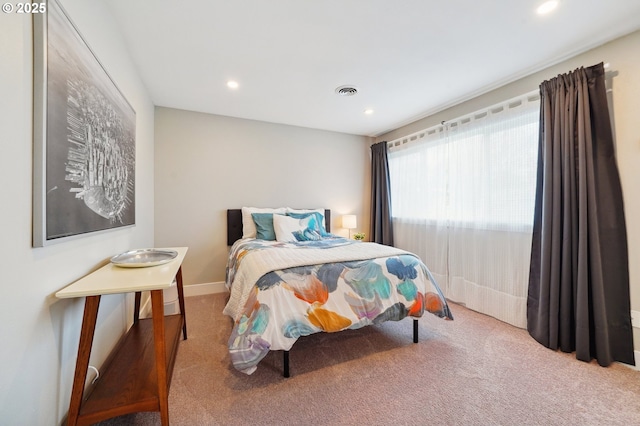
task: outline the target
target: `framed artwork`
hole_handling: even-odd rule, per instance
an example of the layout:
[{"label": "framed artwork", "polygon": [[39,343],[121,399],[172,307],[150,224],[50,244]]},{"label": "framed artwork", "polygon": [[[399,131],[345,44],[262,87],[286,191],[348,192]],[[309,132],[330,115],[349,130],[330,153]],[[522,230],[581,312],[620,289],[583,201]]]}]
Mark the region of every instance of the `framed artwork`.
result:
[{"label": "framed artwork", "polygon": [[34,146],[33,247],[39,247],[96,232],[135,225],[135,148],[136,114],[61,6],[54,0],[48,0],[46,14],[34,14]]}]

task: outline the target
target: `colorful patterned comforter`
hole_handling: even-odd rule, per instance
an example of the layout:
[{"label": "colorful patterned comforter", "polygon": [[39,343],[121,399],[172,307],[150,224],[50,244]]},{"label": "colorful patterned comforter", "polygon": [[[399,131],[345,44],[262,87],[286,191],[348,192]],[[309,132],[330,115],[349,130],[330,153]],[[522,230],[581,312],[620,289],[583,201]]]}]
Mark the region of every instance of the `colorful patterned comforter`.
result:
[{"label": "colorful patterned comforter", "polygon": [[232,317],[235,322],[228,344],[231,359],[235,368],[247,374],[253,373],[260,360],[271,350],[289,350],[299,337],[322,331],[331,332],[357,328],[390,320],[399,320],[407,316],[420,317],[425,310],[442,318],[453,319],[445,299],[427,268],[415,255],[402,250],[373,243],[354,242],[343,238],[330,238],[319,241],[288,243],[250,239],[239,240],[232,247],[227,267],[226,283],[231,295],[224,312]]}]

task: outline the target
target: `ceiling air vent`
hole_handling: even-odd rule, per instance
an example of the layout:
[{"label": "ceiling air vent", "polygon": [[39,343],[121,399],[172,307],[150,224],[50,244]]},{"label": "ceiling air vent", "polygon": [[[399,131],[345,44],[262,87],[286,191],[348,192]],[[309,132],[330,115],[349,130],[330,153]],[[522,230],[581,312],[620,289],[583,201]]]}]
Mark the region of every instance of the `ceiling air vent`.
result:
[{"label": "ceiling air vent", "polygon": [[341,86],[335,89],[335,91],[338,95],[343,96],[353,96],[357,94],[358,93],[358,89],[357,88],[353,86],[345,85],[346,86]]}]

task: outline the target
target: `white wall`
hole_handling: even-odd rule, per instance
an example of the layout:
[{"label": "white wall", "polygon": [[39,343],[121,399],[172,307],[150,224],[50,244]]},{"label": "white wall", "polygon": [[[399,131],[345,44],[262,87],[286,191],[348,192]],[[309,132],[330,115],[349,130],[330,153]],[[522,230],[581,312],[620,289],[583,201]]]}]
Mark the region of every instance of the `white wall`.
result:
[{"label": "white wall", "polygon": [[155,205],[156,218],[155,238],[157,246],[189,246],[189,253],[184,263],[183,274],[186,285],[224,281],[228,249],[226,243],[226,209],[246,206],[265,207],[287,206],[301,208],[332,208],[332,231],[346,235],[346,230],[340,228],[340,214],[358,214],[358,227],[368,233],[370,192],[370,178],[369,139],[365,137],[165,108],[156,108]]},{"label": "white wall", "polygon": [[[640,311],[640,233],[640,39],[640,30],[539,72],[511,83],[478,97],[378,137],[376,141],[390,141],[435,125],[444,120],[449,120],[531,91],[538,90],[541,82],[583,66],[587,67],[601,62],[610,63],[610,70],[617,71],[618,75],[613,80],[613,104],[617,159],[623,192],[628,240],[631,306],[632,310]],[[637,354],[640,349],[640,329],[634,328],[634,344]]]},{"label": "white wall", "polygon": [[[0,286],[0,422],[7,425],[51,425],[60,423],[68,409],[82,316],[83,300],[56,300],[54,293],[91,271],[114,254],[131,248],[152,246],[154,221],[153,201],[153,132],[154,108],[126,52],[126,48],[102,3],[77,0],[64,0],[63,5],[81,32],[137,113],[136,178],[136,227],[103,233],[43,248],[31,248],[32,189],[32,23],[29,15],[0,14],[0,161],[2,207],[0,224],[2,239],[0,254],[3,275]],[[100,365],[130,320],[124,311],[131,311],[132,299],[117,295],[104,297],[101,305],[91,364]]]}]

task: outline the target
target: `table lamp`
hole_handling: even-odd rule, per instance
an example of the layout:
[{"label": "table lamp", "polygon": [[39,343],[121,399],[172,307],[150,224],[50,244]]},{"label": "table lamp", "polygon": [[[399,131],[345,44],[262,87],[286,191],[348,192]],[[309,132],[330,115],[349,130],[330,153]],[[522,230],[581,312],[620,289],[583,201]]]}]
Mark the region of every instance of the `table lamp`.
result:
[{"label": "table lamp", "polygon": [[343,215],[342,218],[342,227],[348,229],[349,229],[349,238],[351,238],[351,230],[356,228],[357,226],[357,222],[356,215]]}]

